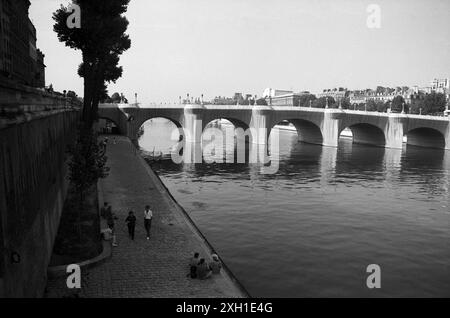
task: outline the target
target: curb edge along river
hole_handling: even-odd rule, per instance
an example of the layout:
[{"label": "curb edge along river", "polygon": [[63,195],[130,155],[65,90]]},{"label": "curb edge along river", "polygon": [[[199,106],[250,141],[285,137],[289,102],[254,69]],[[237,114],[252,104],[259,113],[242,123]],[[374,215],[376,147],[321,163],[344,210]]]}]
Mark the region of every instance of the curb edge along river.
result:
[{"label": "curb edge along river", "polygon": [[[177,213],[182,215],[195,236],[197,235],[210,255],[216,253],[220,258],[220,254],[216,252],[214,248],[200,230],[184,208],[182,207],[174,197],[156,172],[152,168],[150,164],[144,158],[139,150],[139,146],[133,143],[127,138],[129,142],[133,144],[133,146],[137,148],[137,154],[140,161],[147,171],[150,178],[170,207],[173,207],[172,213]],[[231,281],[239,291],[241,294],[235,297],[250,298],[251,296],[242,284],[234,275],[221,258],[225,277]]]}]

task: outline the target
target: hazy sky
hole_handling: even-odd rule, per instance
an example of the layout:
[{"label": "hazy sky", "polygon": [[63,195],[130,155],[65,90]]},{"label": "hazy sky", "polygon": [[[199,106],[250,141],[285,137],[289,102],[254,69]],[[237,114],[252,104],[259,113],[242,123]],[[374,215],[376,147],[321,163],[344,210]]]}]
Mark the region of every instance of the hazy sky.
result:
[{"label": "hazy sky", "polygon": [[[196,97],[203,93],[208,99],[218,95],[229,96],[236,92],[261,95],[264,88],[269,87],[298,91],[307,90],[314,92],[340,86],[356,89],[376,86],[425,85],[434,77],[450,77],[450,0],[442,0],[228,0],[131,0],[127,16],[130,22],[129,31],[133,47],[122,56],[121,63],[124,68],[124,75],[116,84],[109,87],[110,93],[122,92],[133,102],[135,92],[139,94],[139,102],[172,102],[188,93]],[[82,55],[59,43],[53,29],[52,13],[66,0],[31,0],[30,16],[38,31],[38,45],[46,56],[47,85],[52,83],[57,90],[71,89],[82,95],[82,80],[75,74]],[[377,3],[381,9],[381,29],[367,28],[368,4]]]}]

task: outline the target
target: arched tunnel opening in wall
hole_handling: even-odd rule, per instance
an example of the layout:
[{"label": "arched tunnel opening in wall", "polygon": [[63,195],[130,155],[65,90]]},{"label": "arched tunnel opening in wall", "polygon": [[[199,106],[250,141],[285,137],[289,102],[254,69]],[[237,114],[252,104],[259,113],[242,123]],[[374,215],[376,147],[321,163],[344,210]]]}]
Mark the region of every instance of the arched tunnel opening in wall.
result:
[{"label": "arched tunnel opening in wall", "polygon": [[286,119],[288,120],[283,120],[276,124],[272,129],[289,130],[296,130],[299,142],[321,145],[323,144],[323,137],[322,133],[320,129],[317,125],[312,122],[306,120],[296,119]]},{"label": "arched tunnel opening in wall", "polygon": [[428,128],[417,128],[410,131],[406,134],[407,140],[407,145],[428,148],[445,149],[445,138],[443,134],[436,129]]},{"label": "arched tunnel opening in wall", "polygon": [[360,123],[362,124],[357,124],[346,127],[349,129],[343,129],[340,134],[340,138],[345,137],[350,137],[345,134],[346,131],[350,130],[352,135],[353,143],[358,144],[369,145],[379,147],[384,147],[386,144],[386,139],[383,131],[378,127],[370,124]]},{"label": "arched tunnel opening in wall", "polygon": [[97,123],[97,132],[100,134],[109,134],[118,135],[122,134],[120,127],[116,122],[106,117],[99,117]]}]

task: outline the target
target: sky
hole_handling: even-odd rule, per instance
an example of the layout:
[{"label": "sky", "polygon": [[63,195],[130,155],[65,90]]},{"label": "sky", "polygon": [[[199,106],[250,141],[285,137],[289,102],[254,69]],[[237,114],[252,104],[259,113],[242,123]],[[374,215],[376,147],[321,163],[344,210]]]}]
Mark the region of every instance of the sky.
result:
[{"label": "sky", "polygon": [[[231,96],[236,92],[260,95],[266,87],[299,91],[319,92],[326,88],[345,87],[352,89],[374,88],[378,86],[425,86],[434,78],[450,77],[450,0],[209,0],[131,0],[126,16],[130,22],[128,31],[133,45],[120,59],[124,70],[123,77],[109,87],[109,93],[122,92],[132,102],[136,92],[140,103],[179,101],[177,96],[199,96],[203,94],[207,100],[219,96]],[[77,68],[81,60],[81,53],[68,48],[58,40],[53,30],[52,13],[68,0],[31,0],[30,16],[38,31],[38,46],[45,54],[47,86],[51,83],[56,90],[75,90],[81,97],[83,90],[83,80],[77,76]],[[380,28],[369,28],[367,22],[372,13],[366,10],[371,3],[380,7]]]}]

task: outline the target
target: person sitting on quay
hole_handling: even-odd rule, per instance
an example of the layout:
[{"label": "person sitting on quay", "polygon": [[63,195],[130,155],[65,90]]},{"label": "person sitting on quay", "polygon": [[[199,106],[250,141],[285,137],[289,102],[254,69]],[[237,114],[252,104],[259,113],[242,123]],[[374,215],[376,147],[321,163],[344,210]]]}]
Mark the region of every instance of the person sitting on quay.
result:
[{"label": "person sitting on quay", "polygon": [[187,275],[191,278],[197,278],[197,266],[199,262],[199,253],[196,252],[192,258],[191,259],[189,263],[190,269],[190,273]]},{"label": "person sitting on quay", "polygon": [[199,279],[206,279],[210,277],[212,272],[208,264],[206,263],[204,258],[201,258],[197,266],[197,275]]},{"label": "person sitting on quay", "polygon": [[109,227],[106,229],[101,230],[101,234],[104,240],[107,241],[112,241],[112,245],[113,247],[117,247],[118,245],[116,239],[116,237],[114,229],[111,227]]},{"label": "person sitting on quay", "polygon": [[209,264],[209,266],[212,272],[212,274],[220,274],[222,266],[222,265],[217,254],[213,254],[212,256],[212,260]]},{"label": "person sitting on quay", "polygon": [[111,241],[113,236],[113,233],[112,229],[108,227],[108,228],[101,230],[101,234],[103,239],[106,241]]}]

